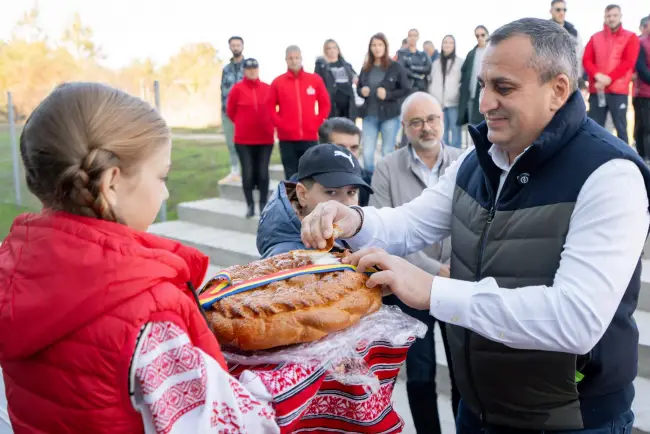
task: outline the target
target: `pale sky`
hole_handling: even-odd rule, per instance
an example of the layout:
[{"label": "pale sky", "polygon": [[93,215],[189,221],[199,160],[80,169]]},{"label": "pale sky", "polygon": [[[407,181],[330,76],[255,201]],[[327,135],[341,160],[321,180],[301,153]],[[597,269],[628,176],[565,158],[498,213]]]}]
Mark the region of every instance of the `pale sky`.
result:
[{"label": "pale sky", "polygon": [[[75,12],[79,13],[83,22],[93,27],[96,41],[108,56],[105,63],[113,67],[124,66],[134,59],[150,57],[158,64],[163,63],[185,43],[209,41],[218,49],[222,60],[230,57],[227,40],[232,35],[242,36],[245,41],[245,56],[257,58],[260,63],[261,79],[268,81],[286,70],[284,51],[287,45],[296,44],[302,47],[305,69],[312,72],[315,58],[322,53],[323,40],[330,38],[337,40],[345,57],[358,72],[365,55],[370,36],[380,31],[387,35],[392,55],[412,26],[420,30],[420,44],[430,38],[438,48],[445,34],[453,34],[457,41],[457,53],[463,58],[475,43],[473,31],[476,25],[483,24],[491,31],[508,21],[527,16],[549,18],[550,0],[318,0],[39,0],[43,25],[48,34],[59,36]],[[585,45],[590,35],[602,28],[604,7],[615,0],[567,0],[567,20],[576,25]],[[33,4],[33,0],[3,0],[0,9],[0,37],[8,40],[13,25]],[[650,13],[650,3],[646,0],[618,0],[622,9],[624,27],[637,32],[641,17]]]}]

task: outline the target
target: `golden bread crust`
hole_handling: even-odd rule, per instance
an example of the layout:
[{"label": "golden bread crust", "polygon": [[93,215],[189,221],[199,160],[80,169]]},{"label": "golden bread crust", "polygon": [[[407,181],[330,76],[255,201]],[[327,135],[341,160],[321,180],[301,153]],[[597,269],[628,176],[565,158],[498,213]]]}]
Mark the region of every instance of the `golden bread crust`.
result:
[{"label": "golden bread crust", "polygon": [[[366,288],[367,275],[352,271],[339,271],[319,274],[308,274],[269,284],[262,287],[227,297],[215,303],[206,313],[214,333],[221,344],[235,347],[244,350],[259,350],[300,343],[312,342],[334,332],[342,330],[355,324],[364,316],[376,311],[381,307],[381,288]],[[295,258],[290,252],[241,266],[227,268],[234,284],[257,277],[312,264],[308,258]]]}]

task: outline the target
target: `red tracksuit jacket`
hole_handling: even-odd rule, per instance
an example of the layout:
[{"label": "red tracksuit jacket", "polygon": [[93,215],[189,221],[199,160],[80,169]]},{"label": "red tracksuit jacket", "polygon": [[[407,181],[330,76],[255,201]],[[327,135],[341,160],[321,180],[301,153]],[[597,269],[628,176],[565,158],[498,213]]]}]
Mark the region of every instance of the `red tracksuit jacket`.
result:
[{"label": "red tracksuit jacket", "polygon": [[274,128],[272,114],[274,107],[271,103],[271,86],[259,80],[252,80],[245,78],[233,87],[228,96],[227,103],[227,114],[234,124],[234,143],[242,145],[274,145]]},{"label": "red tracksuit jacket", "polygon": [[273,111],[273,119],[277,132],[279,140],[294,141],[318,141],[318,129],[330,112],[331,106],[330,98],[324,83],[320,76],[301,70],[297,75],[291,71],[277,77],[271,84],[271,106],[277,106],[277,111]]}]

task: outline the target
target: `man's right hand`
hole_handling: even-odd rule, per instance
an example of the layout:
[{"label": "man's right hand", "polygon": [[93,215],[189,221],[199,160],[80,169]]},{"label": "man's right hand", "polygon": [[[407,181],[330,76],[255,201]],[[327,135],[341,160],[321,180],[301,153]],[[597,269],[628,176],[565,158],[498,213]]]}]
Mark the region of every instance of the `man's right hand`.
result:
[{"label": "man's right hand", "polygon": [[370,88],[368,86],[364,86],[361,90],[361,92],[362,96],[367,97],[370,95]]},{"label": "man's right hand", "polygon": [[331,238],[333,234],[333,226],[335,222],[342,232],[340,238],[344,239],[352,237],[357,231],[361,223],[361,218],[359,212],[336,201],[330,201],[318,204],[314,210],[302,220],[301,238],[306,248],[324,249],[327,244],[327,239]]}]

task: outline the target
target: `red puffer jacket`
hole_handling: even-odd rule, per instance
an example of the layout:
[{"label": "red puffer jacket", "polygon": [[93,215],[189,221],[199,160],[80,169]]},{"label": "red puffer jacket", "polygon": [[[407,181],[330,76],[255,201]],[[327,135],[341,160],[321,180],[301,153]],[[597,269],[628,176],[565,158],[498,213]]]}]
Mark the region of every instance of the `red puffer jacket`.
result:
[{"label": "red puffer jacket", "polygon": [[634,33],[626,30],[621,26],[615,32],[605,25],[603,30],[593,35],[587,44],[583,56],[583,66],[589,77],[589,93],[597,93],[594,76],[598,73],[608,75],[612,80],[611,84],[605,88],[605,93],[628,95],[631,80],[639,51],[639,39]]},{"label": "red puffer jacket", "polygon": [[234,143],[244,145],[274,145],[274,127],[272,117],[272,112],[274,108],[271,104],[271,86],[259,80],[252,80],[245,78],[233,87],[228,97],[227,108],[227,114],[234,124]]},{"label": "red puffer jacket", "polygon": [[59,212],[45,212],[38,215],[22,215],[16,219],[9,235],[0,247],[0,359],[5,381],[9,413],[15,433],[140,433],[144,431],[141,415],[132,408],[128,387],[129,366],[139,331],[148,321],[171,321],[187,332],[193,344],[214,358],[225,368],[219,346],[197,306],[188,284],[200,286],[208,265],[208,258],[195,250],[153,235],[134,231],[123,225]]},{"label": "red puffer jacket", "polygon": [[291,71],[277,77],[271,84],[272,89],[271,98],[272,107],[278,107],[277,112],[273,111],[273,120],[278,132],[278,140],[297,141],[313,141],[318,140],[318,130],[320,126],[330,113],[331,105],[329,94],[321,77],[317,75],[300,70],[297,74]]}]

